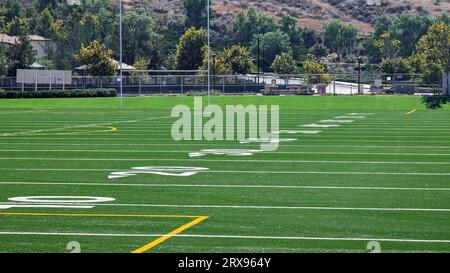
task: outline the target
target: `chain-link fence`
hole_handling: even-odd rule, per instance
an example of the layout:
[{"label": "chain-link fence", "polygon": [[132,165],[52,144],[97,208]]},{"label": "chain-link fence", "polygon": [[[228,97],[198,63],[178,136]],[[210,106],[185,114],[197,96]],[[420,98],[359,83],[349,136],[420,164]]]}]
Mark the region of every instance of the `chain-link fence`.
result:
[{"label": "chain-link fence", "polygon": [[[347,95],[358,94],[438,94],[442,92],[442,83],[429,84],[423,81],[422,75],[416,74],[399,74],[393,75],[360,73],[330,75],[326,78],[322,75],[297,74],[293,75],[274,75],[270,74],[258,75],[218,75],[212,76],[210,81],[212,93],[216,95],[249,94],[279,95],[284,94],[300,95],[325,94]],[[147,95],[170,94],[201,95],[207,93],[207,76],[203,75],[141,75],[137,76],[123,76],[123,91],[125,95]],[[16,83],[16,78],[0,77],[0,89],[9,90],[21,90],[29,92],[36,90],[107,88],[119,88],[120,80],[118,76],[95,77],[87,76],[74,76],[70,85],[52,84],[37,84],[44,79],[39,79],[33,84]]]}]

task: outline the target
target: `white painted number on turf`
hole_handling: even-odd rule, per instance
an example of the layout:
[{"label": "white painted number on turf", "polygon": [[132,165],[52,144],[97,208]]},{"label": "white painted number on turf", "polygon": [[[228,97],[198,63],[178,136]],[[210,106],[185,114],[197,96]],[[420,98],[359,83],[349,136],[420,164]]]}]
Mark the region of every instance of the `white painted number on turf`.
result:
[{"label": "white painted number on turf", "polygon": [[[0,205],[0,209],[23,208],[45,208],[84,209],[88,209],[96,207],[91,203],[108,202],[115,201],[115,198],[105,197],[76,196],[27,196],[23,197],[14,197],[7,199],[13,203],[4,204]],[[80,203],[86,203],[85,205],[81,205]]]},{"label": "white painted number on turf", "polygon": [[133,167],[130,171],[116,172],[112,172],[108,177],[108,179],[125,178],[125,177],[134,176],[140,174],[152,174],[165,176],[169,176],[186,177],[191,176],[203,171],[209,170],[208,168],[196,167],[188,167],[166,166],[161,166],[157,167],[153,166],[147,167]]},{"label": "white painted number on turf", "polygon": [[81,253],[81,247],[80,243],[79,243],[75,241],[72,241],[68,243],[66,247],[66,250],[70,252],[68,253]]},{"label": "white painted number on turf", "polygon": [[367,244],[367,249],[370,250],[370,253],[381,253],[381,246],[379,242],[375,241],[372,241]]}]

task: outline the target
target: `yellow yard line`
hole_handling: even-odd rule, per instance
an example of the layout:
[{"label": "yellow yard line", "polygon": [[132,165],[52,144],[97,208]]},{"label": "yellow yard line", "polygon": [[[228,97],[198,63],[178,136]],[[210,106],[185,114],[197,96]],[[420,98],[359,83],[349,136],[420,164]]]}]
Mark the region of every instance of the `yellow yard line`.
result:
[{"label": "yellow yard line", "polygon": [[139,248],[133,251],[132,253],[142,253],[149,250],[154,247],[164,242],[174,236],[195,225],[209,218],[206,216],[201,216],[190,222],[182,226],[163,236]]},{"label": "yellow yard line", "polygon": [[407,113],[406,114],[406,115],[410,115],[416,112],[417,110],[418,109],[413,109],[413,110]]}]

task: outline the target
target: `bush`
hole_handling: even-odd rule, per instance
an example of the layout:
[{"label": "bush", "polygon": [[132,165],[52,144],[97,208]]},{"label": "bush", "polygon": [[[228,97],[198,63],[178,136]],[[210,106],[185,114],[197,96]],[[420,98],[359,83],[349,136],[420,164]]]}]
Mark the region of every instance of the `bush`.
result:
[{"label": "bush", "polygon": [[66,98],[97,97],[113,97],[117,96],[117,90],[112,88],[107,89],[105,88],[99,88],[95,89],[79,89],[57,90],[49,90],[27,91],[7,91],[0,89],[0,98]]}]

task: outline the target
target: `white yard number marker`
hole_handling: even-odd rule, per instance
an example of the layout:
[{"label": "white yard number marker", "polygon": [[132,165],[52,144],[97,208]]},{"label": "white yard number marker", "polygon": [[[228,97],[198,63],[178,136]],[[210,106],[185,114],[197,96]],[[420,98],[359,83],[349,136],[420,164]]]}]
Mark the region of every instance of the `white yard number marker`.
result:
[{"label": "white yard number marker", "polygon": [[128,171],[116,172],[112,172],[108,177],[108,179],[125,178],[125,177],[134,176],[140,174],[152,174],[165,176],[169,176],[186,177],[194,175],[200,172],[209,170],[208,168],[194,167],[188,167],[166,166],[151,166],[147,167],[134,167]]},{"label": "white yard number marker", "polygon": [[262,150],[241,149],[205,149],[198,152],[193,152],[189,153],[190,158],[191,157],[199,157],[207,155],[219,155],[238,156],[250,156],[256,153],[262,152]]},{"label": "white yard number marker", "polygon": [[[108,202],[115,201],[115,198],[105,197],[100,197],[78,196],[27,196],[23,197],[14,197],[7,199],[14,203],[7,204],[1,204],[0,209],[23,208],[50,208],[85,209],[89,209],[95,207],[92,203]],[[87,203],[84,206],[83,203]]]}]

